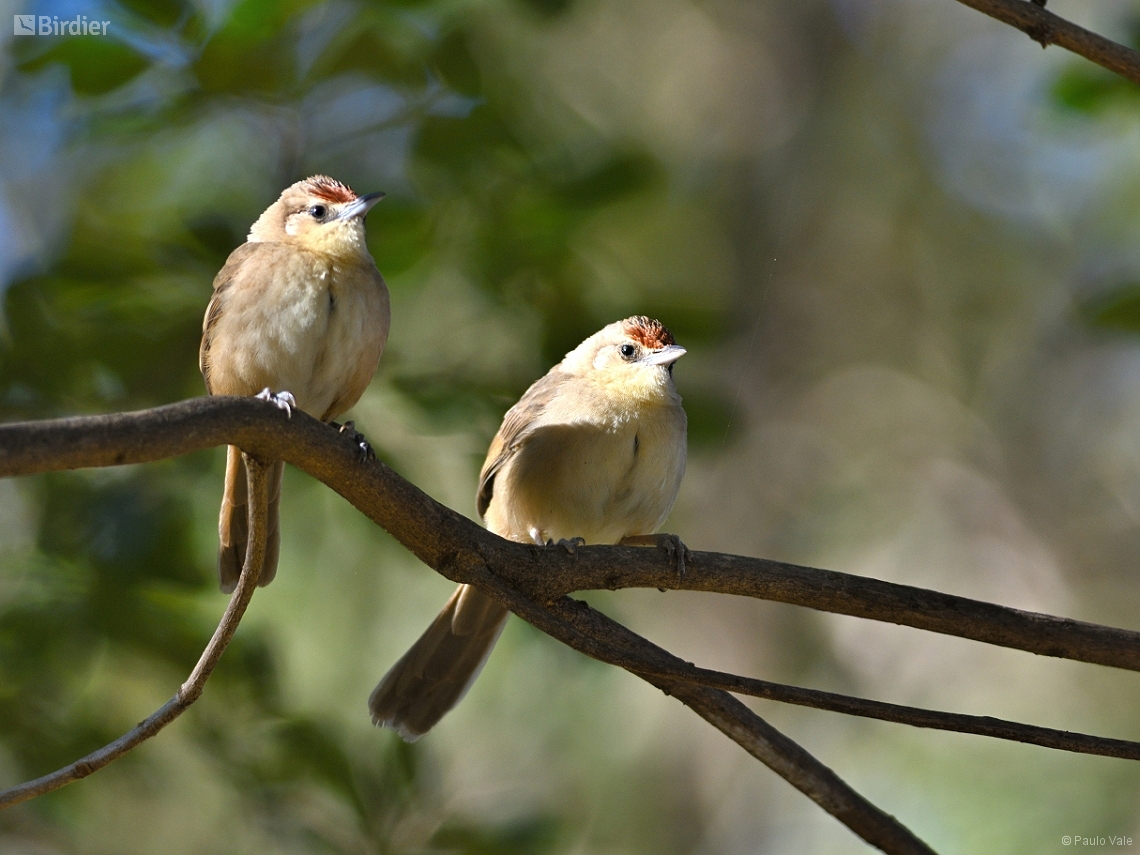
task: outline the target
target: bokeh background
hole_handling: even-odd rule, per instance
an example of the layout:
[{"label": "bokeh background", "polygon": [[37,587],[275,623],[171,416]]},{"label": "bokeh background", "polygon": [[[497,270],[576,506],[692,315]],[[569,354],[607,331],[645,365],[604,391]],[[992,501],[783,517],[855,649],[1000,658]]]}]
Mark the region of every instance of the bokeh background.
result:
[{"label": "bokeh background", "polygon": [[[30,419],[151,407],[202,394],[196,351],[212,278],[261,210],[291,181],[321,171],[388,198],[369,216],[369,244],[393,292],[393,334],[375,381],[353,415],[383,458],[437,499],[473,517],[476,473],[503,411],[564,352],[603,324],[636,312],[659,316],[690,351],[675,372],[691,421],[689,472],[668,527],[692,547],[795,561],[1113,625],[1140,628],[1140,92],[1134,87],[949,0],[237,0],[5,3],[0,24],[0,419]],[[411,747],[370,725],[364,702],[376,680],[428,623],[452,588],[325,487],[295,470],[286,473],[280,576],[256,597],[236,641],[196,707],[157,739],[90,779],[0,815],[2,853],[599,853],[864,853],[861,841],[698,718],[629,675],[587,660],[513,619],[475,689],[431,735]],[[116,737],[168,698],[188,671],[224,607],[213,569],[224,453],[220,449],[158,464],[0,481],[0,785],[41,775]],[[693,594],[629,591],[586,598],[683,657],[724,670],[890,700],[1140,739],[1138,676],[772,604]],[[1140,766],[759,703],[759,711],[943,853],[1062,851],[1061,835],[1140,837]],[[1052,0],[1048,8],[1127,43],[1140,34],[1140,2]],[[13,37],[6,22],[16,12],[110,21],[108,37]]]}]

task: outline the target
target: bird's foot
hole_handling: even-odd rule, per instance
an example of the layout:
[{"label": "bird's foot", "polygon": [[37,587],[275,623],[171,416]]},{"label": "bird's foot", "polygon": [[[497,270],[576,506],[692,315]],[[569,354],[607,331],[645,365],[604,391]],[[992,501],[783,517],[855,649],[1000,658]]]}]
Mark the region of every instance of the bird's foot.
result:
[{"label": "bird's foot", "polygon": [[364,435],[356,430],[353,420],[348,420],[342,425],[338,426],[339,433],[351,435],[357,447],[358,451],[359,462],[363,463],[375,458],[375,452]]},{"label": "bird's foot", "polygon": [[674,559],[679,577],[683,579],[685,575],[687,563],[691,561],[693,557],[692,551],[685,545],[677,535],[664,533],[649,535],[634,535],[625,537],[620,541],[620,545],[641,546],[653,546],[665,550],[668,556]]},{"label": "bird's foot", "polygon": [[254,397],[270,403],[286,412],[286,416],[291,418],[292,409],[297,407],[296,401],[293,395],[288,391],[284,391],[275,394],[267,387]]},{"label": "bird's foot", "polygon": [[578,547],[585,545],[586,543],[585,539],[581,537],[576,537],[569,539],[561,539],[556,543],[553,541],[547,541],[546,547],[555,546],[565,549],[571,555],[576,556]]}]

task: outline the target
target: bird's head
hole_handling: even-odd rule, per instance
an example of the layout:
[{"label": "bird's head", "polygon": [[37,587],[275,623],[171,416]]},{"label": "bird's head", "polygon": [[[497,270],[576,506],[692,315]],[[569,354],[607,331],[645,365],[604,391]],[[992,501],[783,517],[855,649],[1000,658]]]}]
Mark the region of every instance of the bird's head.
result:
[{"label": "bird's head", "polygon": [[296,244],[310,250],[345,259],[368,256],[365,236],[364,221],[368,211],[386,194],[374,193],[359,196],[348,186],[327,176],[317,175],[296,183],[285,189],[277,201],[267,209],[253,225],[247,239],[251,242],[275,242]]},{"label": "bird's head", "polygon": [[566,357],[562,367],[569,372],[592,377],[600,391],[634,401],[663,401],[674,398],[675,390],[672,376],[673,364],[687,351],[678,345],[669,330],[659,321],[643,316],[635,316],[611,324],[587,339]]}]

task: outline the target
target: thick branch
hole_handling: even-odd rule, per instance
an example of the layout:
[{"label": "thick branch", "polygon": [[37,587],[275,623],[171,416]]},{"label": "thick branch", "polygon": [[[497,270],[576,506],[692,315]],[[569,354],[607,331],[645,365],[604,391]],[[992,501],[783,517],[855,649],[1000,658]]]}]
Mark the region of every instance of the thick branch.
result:
[{"label": "thick branch", "polygon": [[[233,444],[266,458],[282,457],[322,479],[393,534],[421,559],[455,580],[478,581],[490,591],[506,592],[505,601],[534,623],[580,650],[593,646],[591,640],[521,595],[487,570],[484,554],[506,549],[505,560],[535,564],[562,551],[530,549],[499,539],[427,497],[380,462],[360,463],[354,442],[299,412],[287,419],[277,409],[250,398],[197,400],[141,413],[62,420],[56,422],[0,426],[0,475],[138,462],[184,453],[211,445]],[[686,703],[859,834],[891,855],[929,854],[930,850],[896,821],[859,796],[824,765],[723,691],[664,681],[683,695]],[[163,708],[155,717],[171,718]],[[107,763],[122,750],[105,758]]]},{"label": "thick branch", "polygon": [[496,577],[484,571],[475,584],[524,619],[552,637],[593,658],[629,670],[687,705],[866,841],[889,855],[933,855],[932,850],[899,822],[862,797],[824,764],[726,692],[689,682],[670,675],[684,675],[691,666],[584,604],[566,596],[543,607],[533,602]]},{"label": "thick branch", "polygon": [[1140,760],[1140,742],[1096,736],[1019,723],[991,717],[944,712],[888,703],[724,673],[695,666],[676,657],[623,626],[589,608],[585,603],[564,597],[552,606],[558,608],[562,616],[577,615],[579,620],[565,620],[579,631],[589,616],[590,632],[567,633],[541,621],[542,611],[498,580],[489,576],[474,583],[496,590],[502,603],[526,620],[584,654],[648,678],[652,677],[708,687],[780,702],[918,727],[972,734],[1037,745],[1053,749],[1123,759]]},{"label": "thick branch", "polygon": [[205,684],[232,638],[254,592],[264,559],[267,533],[267,481],[265,464],[246,456],[249,490],[249,538],[245,562],[236,587],[216,630],[191,674],[171,699],[158,710],[119,739],[67,766],[34,780],[0,791],[0,810],[55,790],[87,776],[109,764],[153,736],[178,717],[201,696]]},{"label": "thick branch", "polygon": [[[773,685],[694,668],[561,593],[585,587],[652,586],[743,594],[922,627],[1048,654],[1140,669],[1140,634],[1014,610],[919,589],[802,567],[712,553],[695,554],[684,577],[678,576],[673,560],[659,550],[613,547],[581,548],[575,554],[506,542],[437,503],[379,462],[359,462],[355,442],[300,412],[287,419],[278,409],[248,398],[204,399],[137,413],[0,426],[0,476],[160,459],[215,445],[234,444],[263,458],[285,458],[334,488],[431,566],[452,580],[474,583],[556,638],[596,658],[622,666],[675,695],[867,840],[890,854],[931,851],[891,817],[869,804],[820,762],[717,687],[773,695]],[[830,695],[814,702],[898,718],[904,708]],[[167,709],[197,697],[191,678],[178,697],[140,727],[155,730],[171,718]],[[113,759],[120,751],[102,759],[100,751],[76,765],[71,780]],[[1053,730],[1037,729],[1039,738],[1061,741]],[[947,714],[913,711],[934,720]],[[785,687],[787,698],[807,691]]]},{"label": "thick branch", "polygon": [[680,578],[672,560],[660,550],[635,547],[596,546],[579,548],[573,556],[562,549],[544,549],[505,541],[436,502],[380,461],[360,462],[354,441],[299,411],[289,419],[279,410],[253,398],[200,398],[136,413],[0,425],[0,477],[77,468],[153,461],[223,444],[234,444],[264,459],[283,458],[326,483],[390,533],[424,563],[456,582],[470,582],[486,566],[539,602],[550,601],[570,591],[603,588],[651,587],[725,593],[783,602],[836,613],[895,623],[1045,655],[1140,671],[1140,633],[1014,609],[957,596],[852,575],[755,558],[697,551]]},{"label": "thick branch", "polygon": [[1044,47],[1053,44],[1077,54],[1135,83],[1140,84],[1140,53],[1070,22],[1046,10],[1043,1],[1040,5],[1023,0],[957,0],[965,5],[1021,30]]},{"label": "thick branch", "polygon": [[830,769],[799,745],[783,734],[726,692],[681,682],[642,675],[644,679],[677,698],[767,766],[810,797],[825,810],[867,842],[889,855],[934,855],[934,851],[891,815],[882,811],[851,788]]},{"label": "thick branch", "polygon": [[[726,593],[791,604],[829,612],[893,623],[1049,656],[1140,671],[1140,633],[1006,607],[982,601],[854,575],[757,558],[695,551],[687,562],[683,578],[660,551],[633,547],[580,547],[575,562],[563,559],[556,569],[545,569],[546,577],[541,579],[544,594],[561,594],[581,590],[644,587]],[[524,579],[510,578],[522,585],[531,575]]]}]

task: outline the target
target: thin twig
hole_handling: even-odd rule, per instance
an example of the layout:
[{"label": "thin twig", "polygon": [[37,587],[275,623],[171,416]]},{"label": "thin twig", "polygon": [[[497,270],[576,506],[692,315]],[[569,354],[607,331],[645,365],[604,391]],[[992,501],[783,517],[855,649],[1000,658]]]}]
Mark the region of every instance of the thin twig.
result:
[{"label": "thin twig", "polygon": [[735,693],[790,704],[917,727],[978,735],[1040,746],[1064,751],[1140,761],[1140,742],[1097,736],[1027,724],[990,717],[946,712],[889,703],[729,674],[692,666],[680,670],[678,677],[689,683],[716,688]]},{"label": "thin twig", "polygon": [[724,691],[687,682],[674,676],[691,666],[581,602],[565,597],[544,606],[538,605],[490,573],[484,572],[475,584],[531,624],[570,647],[600,661],[622,667],[683,702],[866,841],[889,855],[933,855],[933,851],[896,819],[869,802],[817,758]]},{"label": "thin twig", "polygon": [[735,698],[723,691],[655,677],[643,678],[677,698],[767,766],[810,797],[821,807],[865,841],[889,855],[935,855],[934,851],[894,817],[878,808],[846,784],[838,775],[795,742],[783,734]]},{"label": "thin twig", "polygon": [[627,669],[683,701],[868,841],[888,852],[926,852],[925,845],[894,819],[861,798],[821,763],[809,776],[808,771],[819,761],[798,756],[804,750],[747,710],[710,695],[685,688],[715,688],[788,703],[916,726],[982,735],[1075,752],[1127,759],[1140,759],[1140,743],[1064,731],[996,719],[920,709],[779,684],[699,668],[676,657],[583,603],[566,597],[544,609],[489,574],[475,582],[517,614],[563,643],[600,661]]},{"label": "thin twig", "polygon": [[1077,54],[1135,83],[1140,84],[1140,53],[1127,47],[1081,27],[1045,9],[1043,3],[1033,3],[1026,0],[957,0],[965,5],[1021,30],[1044,47],[1053,44]]},{"label": "thin twig", "polygon": [[[888,703],[735,675],[699,667],[675,657],[627,628],[594,611],[594,621],[607,629],[605,645],[587,644],[585,636],[558,638],[565,643],[590,656],[624,668],[642,676],[654,676],[780,702],[918,727],[979,735],[1072,752],[1140,761],[1140,742],[1092,735],[1037,726],[990,717],[945,712]],[[561,601],[563,612],[574,602],[576,609],[589,609],[584,603],[565,598]],[[613,657],[612,652],[616,641],[621,641],[625,657]],[[519,600],[503,601],[513,611],[522,606]],[[528,611],[524,618],[529,621],[535,615]],[[646,656],[651,647],[655,655]],[[508,590],[504,584],[498,591]]]},{"label": "thin twig", "polygon": [[237,584],[218,626],[189,677],[170,700],[154,713],[118,739],[67,766],[34,780],[0,791],[0,810],[55,790],[83,778],[104,767],[155,735],[179,716],[200,697],[206,683],[233,636],[254,592],[264,559],[266,543],[268,494],[265,464],[245,455],[249,492],[249,538],[245,562]]}]

